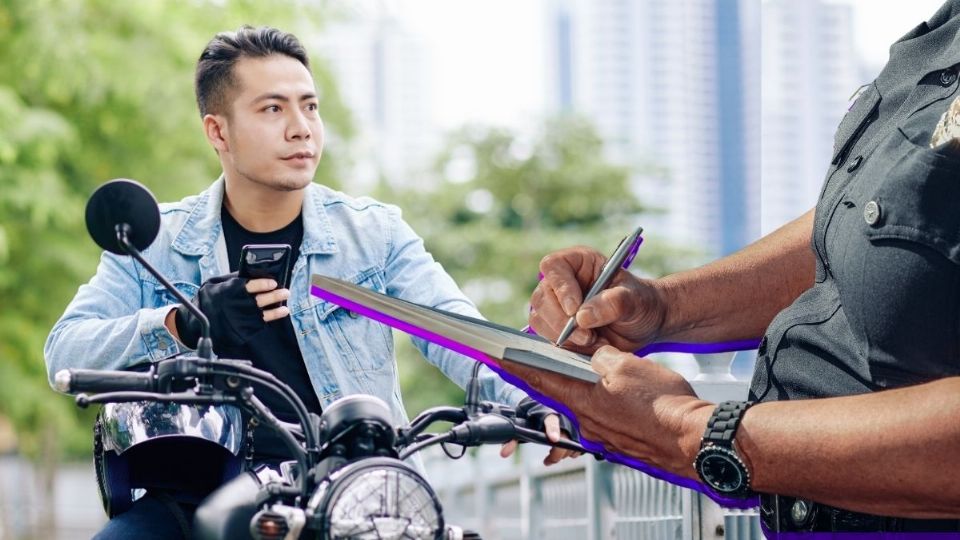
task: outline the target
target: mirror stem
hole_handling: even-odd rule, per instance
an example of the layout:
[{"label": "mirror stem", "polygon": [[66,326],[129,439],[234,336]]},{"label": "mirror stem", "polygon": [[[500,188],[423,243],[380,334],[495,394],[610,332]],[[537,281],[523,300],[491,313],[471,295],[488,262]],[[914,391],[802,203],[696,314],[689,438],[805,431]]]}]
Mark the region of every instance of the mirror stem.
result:
[{"label": "mirror stem", "polygon": [[203,359],[213,360],[212,341],[210,335],[210,324],[208,319],[202,311],[196,306],[149,263],[145,259],[139,251],[131,242],[129,238],[131,231],[130,225],[126,223],[116,224],[116,233],[119,246],[129,255],[139,262],[201,322],[202,336],[198,341],[197,350],[197,356]]}]

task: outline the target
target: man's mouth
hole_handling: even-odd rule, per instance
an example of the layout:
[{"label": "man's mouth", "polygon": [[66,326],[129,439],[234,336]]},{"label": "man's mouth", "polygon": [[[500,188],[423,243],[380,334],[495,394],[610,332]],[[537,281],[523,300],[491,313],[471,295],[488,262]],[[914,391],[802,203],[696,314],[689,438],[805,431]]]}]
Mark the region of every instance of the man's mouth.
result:
[{"label": "man's mouth", "polygon": [[315,157],[315,153],[308,151],[297,152],[280,158],[284,160],[305,159],[311,159]]}]

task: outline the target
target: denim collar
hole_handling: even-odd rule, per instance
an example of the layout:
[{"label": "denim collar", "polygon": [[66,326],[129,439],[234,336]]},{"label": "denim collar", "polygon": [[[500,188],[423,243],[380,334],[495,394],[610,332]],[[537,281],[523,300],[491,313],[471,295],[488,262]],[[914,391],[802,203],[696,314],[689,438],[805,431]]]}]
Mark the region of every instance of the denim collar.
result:
[{"label": "denim collar", "polygon": [[[206,256],[213,253],[218,241],[222,236],[221,211],[225,189],[224,179],[222,174],[210,187],[198,195],[188,217],[176,235],[171,245],[175,251],[188,256]],[[302,212],[304,227],[304,235],[300,250],[301,254],[331,254],[339,251],[334,235],[333,228],[325,210],[322,189],[319,185],[311,183],[305,190]]]}]

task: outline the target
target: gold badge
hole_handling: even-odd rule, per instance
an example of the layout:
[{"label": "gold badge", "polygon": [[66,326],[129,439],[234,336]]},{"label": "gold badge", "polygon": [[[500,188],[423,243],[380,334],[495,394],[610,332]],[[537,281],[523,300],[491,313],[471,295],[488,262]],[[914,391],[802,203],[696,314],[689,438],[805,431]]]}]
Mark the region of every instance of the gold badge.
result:
[{"label": "gold badge", "polygon": [[929,144],[931,148],[936,148],[949,142],[952,149],[960,151],[960,98],[956,98],[941,117],[934,131]]}]

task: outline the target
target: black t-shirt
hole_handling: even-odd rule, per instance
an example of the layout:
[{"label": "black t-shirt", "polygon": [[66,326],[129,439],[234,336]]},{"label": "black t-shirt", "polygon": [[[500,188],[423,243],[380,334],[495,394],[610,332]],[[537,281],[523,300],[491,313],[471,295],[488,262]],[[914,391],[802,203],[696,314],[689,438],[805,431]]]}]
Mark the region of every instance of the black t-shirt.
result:
[{"label": "black t-shirt", "polygon": [[[310,381],[290,317],[289,316],[265,324],[265,328],[250,338],[245,347],[233,356],[252,361],[254,366],[271,373],[291,387],[304,403],[310,412],[320,414],[322,407]],[[288,284],[298,257],[304,230],[301,215],[280,230],[266,233],[257,233],[246,230],[230,214],[225,207],[221,209],[221,217],[231,273],[238,270],[242,246],[249,244],[289,244],[292,249],[287,278]],[[291,457],[280,439],[271,429],[261,426],[254,431],[254,459],[259,460],[291,459]],[[280,419],[287,422],[298,422],[292,407],[282,398],[262,387],[255,386],[255,395]]]}]

